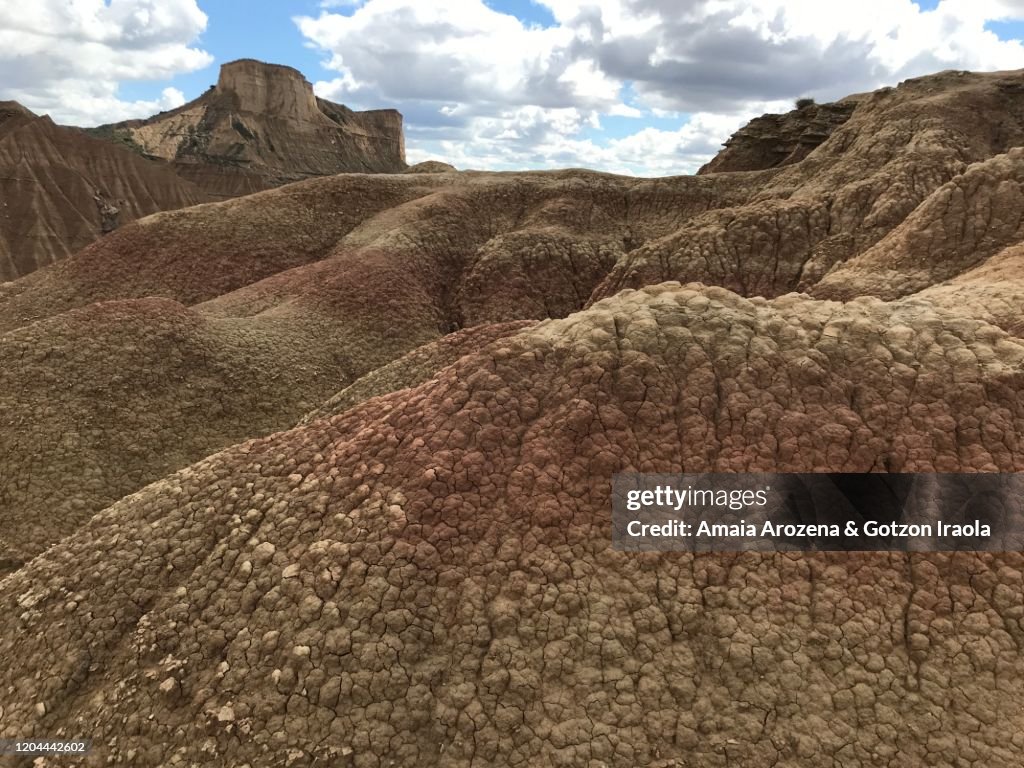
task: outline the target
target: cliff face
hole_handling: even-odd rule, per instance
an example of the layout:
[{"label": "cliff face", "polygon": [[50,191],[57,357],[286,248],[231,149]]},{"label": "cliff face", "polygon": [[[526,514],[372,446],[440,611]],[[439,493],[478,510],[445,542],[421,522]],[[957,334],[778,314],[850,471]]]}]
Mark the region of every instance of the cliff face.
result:
[{"label": "cliff face", "polygon": [[131,121],[108,127],[112,132],[138,145],[146,153],[172,162],[179,173],[217,197],[231,197],[311,177],[347,172],[399,172],[406,168],[401,114],[393,110],[358,112],[316,97],[309,82],[294,68],[241,59],[223,66],[216,86],[197,99],[177,109],[143,121]]},{"label": "cliff face", "polygon": [[282,116],[298,121],[315,122],[321,117],[312,88],[299,71],[291,67],[264,63],[253,60],[239,60],[224,65],[221,69],[216,88],[219,95],[232,99],[232,106],[237,112]]},{"label": "cliff face", "polygon": [[102,234],[150,213],[193,205],[211,199],[195,185],[179,176],[166,163],[157,163],[108,142],[96,139],[77,129],[57,126],[47,117],[39,117],[12,101],[0,103],[0,281],[13,279],[65,257],[91,243]]},{"label": "cliff face", "polygon": [[767,114],[752,120],[732,136],[725,144],[723,150],[699,170],[699,174],[718,172],[762,170],[797,163],[823,142],[852,115],[857,103],[856,97],[849,97],[839,102],[826,104],[812,104],[785,114]]}]

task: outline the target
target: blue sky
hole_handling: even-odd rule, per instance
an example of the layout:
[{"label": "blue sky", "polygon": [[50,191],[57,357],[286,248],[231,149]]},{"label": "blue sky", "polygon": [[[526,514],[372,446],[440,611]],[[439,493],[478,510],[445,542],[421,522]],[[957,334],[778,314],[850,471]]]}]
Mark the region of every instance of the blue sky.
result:
[{"label": "blue sky", "polygon": [[319,95],[357,108],[395,107],[405,115],[409,161],[438,157],[464,167],[500,169],[575,165],[649,176],[693,172],[743,123],[762,112],[786,110],[799,95],[828,100],[946,68],[982,70],[1024,68],[1024,26],[1018,0],[860,0],[856,5],[797,0],[415,0],[76,0],[0,0],[0,98],[13,98],[64,123],[87,125],[145,116],[195,97],[216,81],[220,63],[246,57],[290,65],[305,73]]},{"label": "blue sky", "polygon": [[198,5],[209,18],[207,29],[196,39],[196,44],[214,56],[215,62],[197,71],[181,74],[167,82],[126,82],[121,84],[119,95],[128,100],[151,98],[168,84],[177,87],[190,99],[199,95],[210,85],[216,82],[220,63],[239,58],[254,58],[276,63],[286,63],[300,70],[311,80],[329,77],[331,73],[321,67],[324,58],[323,54],[303,45],[305,40],[292,20],[295,15],[319,13],[319,3],[315,0],[285,0],[281,2],[241,2],[237,0],[204,0]]}]

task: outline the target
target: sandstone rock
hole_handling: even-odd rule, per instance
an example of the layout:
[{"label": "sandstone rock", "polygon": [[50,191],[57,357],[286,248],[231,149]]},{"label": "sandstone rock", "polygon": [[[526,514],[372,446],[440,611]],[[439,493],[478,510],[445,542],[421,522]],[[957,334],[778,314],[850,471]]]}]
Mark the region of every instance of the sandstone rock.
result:
[{"label": "sandstone rock", "polygon": [[315,96],[309,82],[294,68],[244,59],[222,65],[217,84],[196,100],[148,119],[103,126],[104,131],[134,142],[145,153],[171,162],[178,173],[217,198],[232,197],[304,178],[347,172],[396,172],[406,169],[401,115],[392,109],[357,112]]}]

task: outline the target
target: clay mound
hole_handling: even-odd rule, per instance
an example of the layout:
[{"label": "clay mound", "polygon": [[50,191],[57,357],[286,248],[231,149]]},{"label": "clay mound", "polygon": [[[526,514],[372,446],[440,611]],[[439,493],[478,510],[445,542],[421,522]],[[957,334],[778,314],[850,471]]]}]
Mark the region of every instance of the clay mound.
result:
[{"label": "clay mound", "polygon": [[[401,322],[392,318],[390,306],[374,299],[348,305],[340,315],[325,315],[306,307],[296,314],[274,312],[239,318],[192,310],[164,298],[101,302],[0,335],[0,472],[8,481],[0,491],[0,574],[14,569],[76,529],[98,511],[151,482],[230,445],[293,426],[308,411],[332,413],[358,401],[424,381],[453,360],[524,327],[523,323],[490,325],[438,340],[437,310],[413,288],[404,296],[396,291],[393,298],[404,306]],[[353,296],[373,296],[372,286],[359,286],[366,273],[350,272],[346,277]]]},{"label": "clay mound", "polygon": [[830,272],[811,291],[816,295],[829,298],[846,298],[866,294],[889,298],[910,294],[962,274],[982,264],[1005,247],[1024,241],[1024,147],[1013,147],[1008,152],[974,164],[935,191],[903,222],[876,245]]},{"label": "clay mound", "polygon": [[[682,222],[717,205],[733,205],[748,199],[754,191],[736,174],[716,182],[694,177],[649,181],[581,171],[556,172],[371,175],[342,175],[295,184],[241,199],[154,216],[120,230],[49,269],[0,288],[0,332],[99,300],[165,296],[187,305],[218,299],[236,315],[252,314],[299,299],[332,306],[352,300],[380,301],[394,283],[430,284],[438,302],[447,305],[441,331],[483,322],[562,316],[583,306],[617,259],[639,243],[677,229]],[[382,275],[369,294],[354,298],[346,287],[350,267]],[[281,279],[258,283],[277,274]],[[226,297],[249,285],[250,290]]]},{"label": "clay mound", "polygon": [[514,334],[534,324],[530,321],[488,324],[456,332],[417,348],[396,360],[365,375],[326,401],[319,407],[303,417],[300,423],[304,424],[338,415],[369,399],[419,385],[431,379],[439,371],[467,355],[478,351],[497,340]]},{"label": "clay mound", "polygon": [[[580,308],[623,246],[621,180],[568,172],[517,177],[482,175],[462,187],[424,188],[408,177],[342,177],[313,181],[241,200],[159,215],[122,230],[69,260],[9,286],[12,293],[0,308],[10,331],[12,380],[8,391],[24,393],[8,404],[9,420],[21,426],[0,437],[0,472],[23,479],[24,488],[0,514],[8,527],[7,546],[23,559],[57,540],[115,499],[232,442],[292,426],[300,416],[368,374],[378,374],[340,397],[340,402],[400,380],[408,387],[433,373],[465,343],[473,344],[511,330],[489,329],[491,323],[566,315]],[[228,360],[207,370],[218,355],[197,359],[196,366],[209,388],[182,414],[176,398],[141,404],[119,396],[126,373],[110,364],[108,351],[126,344],[135,351],[129,365],[165,376],[167,349],[133,340],[157,334],[145,309],[155,292],[193,306],[195,322],[246,340],[228,343],[227,359],[247,359],[248,344],[258,345],[253,359],[279,359],[286,372],[272,366],[236,376]],[[48,456],[44,448],[70,428],[68,413],[80,413],[94,437]],[[140,446],[131,472],[99,474],[89,486],[77,484],[83,466],[124,466],[123,441]],[[229,401],[238,426],[253,397],[262,398],[249,426],[227,434],[206,411],[220,412]],[[78,350],[73,367],[57,356],[38,366],[21,357],[28,349],[66,348],[71,343]],[[465,325],[485,328],[431,347],[389,370],[378,368]],[[112,337],[95,301],[119,297],[121,331]],[[152,436],[163,422],[165,434],[196,433],[170,453]],[[661,220],[660,209],[681,210],[657,187],[658,205],[647,204],[652,227]],[[603,226],[589,225],[589,217],[602,208],[609,213]],[[79,397],[67,381],[86,384],[95,397]],[[640,202],[651,193],[643,183],[629,192]],[[199,300],[240,283],[242,287],[205,302]],[[73,327],[75,342],[64,341],[61,328]],[[139,409],[146,413],[145,427],[133,427]],[[308,261],[322,259],[287,270],[288,260]],[[374,213],[404,196],[409,202]],[[278,273],[253,283],[260,270]],[[31,403],[53,404],[41,413]],[[341,244],[322,254],[336,237]],[[307,216],[309,226],[293,226]],[[259,396],[269,386],[276,395]]]},{"label": "clay mound", "polygon": [[[7,359],[7,431],[0,434],[0,474],[21,479],[0,510],[9,568],[26,561],[118,498],[234,442],[292,426],[299,417],[363,377],[372,376],[325,408],[400,382],[419,383],[470,346],[511,330],[489,329],[490,322],[566,315],[581,307],[623,246],[623,190],[619,179],[574,173],[512,177],[484,174],[459,187],[407,177],[350,176],[316,180],[240,200],[156,215],[115,233],[66,261],[7,286],[7,298],[0,300],[0,356]],[[166,346],[146,341],[167,336],[148,308],[160,293],[197,329]],[[178,382],[183,374],[167,364],[184,353],[205,387],[188,397],[147,395],[153,380]],[[484,325],[482,332],[432,344],[463,325]],[[602,226],[588,226],[589,216],[606,207],[612,214]],[[677,207],[662,194],[648,215],[657,224],[659,209]],[[133,351],[121,365],[111,365],[110,352],[125,346]],[[422,345],[432,345],[389,370],[380,368]],[[278,360],[255,371],[233,361]],[[75,350],[71,361],[48,350]],[[110,306],[118,307],[117,324],[110,326]],[[84,438],[73,438],[79,427],[88,424]],[[633,191],[639,201],[647,194],[641,186]]]},{"label": "clay mound", "polygon": [[[505,196],[506,184],[484,183],[474,194],[460,193],[459,216],[445,192],[435,193],[409,177],[353,177],[314,181],[238,201],[159,215],[122,230],[71,259],[8,286],[9,298],[0,303],[10,333],[0,337],[0,358],[7,361],[5,416],[11,428],[0,433],[0,472],[20,483],[0,507],[8,563],[14,566],[45,548],[118,498],[234,442],[292,426],[298,418],[353,382],[454,328],[464,314],[452,293],[467,265],[459,261],[494,234],[490,205],[475,205],[488,196]],[[473,305],[473,323],[483,323],[536,305],[554,307],[566,298],[565,287],[587,277],[568,260],[558,260],[551,287],[537,286],[522,297],[505,287],[490,287]],[[174,334],[166,346],[146,340],[168,336],[150,310],[153,293],[163,293],[196,330],[194,334]],[[201,391],[149,397],[153,381],[179,382],[184,374],[167,361],[184,355],[195,367]],[[532,220],[566,192],[547,178],[520,196]],[[442,365],[428,361],[435,352],[449,355],[456,345],[447,343],[420,357],[424,378]],[[318,259],[343,234],[352,241],[321,261],[290,269],[288,264]],[[436,213],[442,209],[460,224],[438,238]],[[583,303],[599,273],[561,309],[566,314]],[[111,364],[110,353],[123,347],[133,350],[120,365]],[[408,367],[382,374],[377,383],[415,372]],[[204,303],[200,300],[240,284],[241,288]],[[87,424],[86,436],[69,442],[80,424]],[[117,323],[110,325],[111,306],[118,306]],[[254,371],[246,366],[257,359],[267,363]],[[385,208],[382,222],[375,222],[374,209]],[[280,274],[252,283],[265,271]],[[219,414],[231,413],[230,430]],[[519,215],[511,209],[506,227]],[[192,376],[179,384],[191,388]]]},{"label": "clay mound", "polygon": [[[344,281],[351,301],[331,312],[309,305],[234,317],[157,298],[99,302],[0,335],[0,475],[9,479],[0,490],[0,573],[16,568],[120,498],[165,475],[235,443],[290,427],[341,389],[343,393],[323,407],[332,410],[347,402],[421,382],[455,358],[521,328],[522,324],[487,326],[438,342],[441,308],[417,285],[391,289],[392,305],[379,300],[380,284],[391,280],[374,265],[356,262],[336,278]],[[387,364],[425,343],[428,347],[391,367]]]},{"label": "clay mound", "polygon": [[938,284],[914,294],[956,312],[963,312],[969,308],[971,315],[1001,327],[1014,336],[1024,338],[1024,314],[1020,311],[1024,304],[1024,243],[1017,243],[986,259],[978,266],[962,273],[955,278]]},{"label": "clay mound", "polygon": [[489,323],[562,317],[582,308],[617,259],[640,239],[676,228],[679,221],[707,209],[711,196],[739,199],[750,191],[742,185],[708,185],[690,176],[669,185],[581,171],[511,174],[461,174],[457,177],[423,176],[437,186],[431,192],[369,218],[341,240],[327,258],[278,274],[202,304],[200,310],[221,317],[246,317],[256,315],[302,325],[305,316],[336,317],[339,324],[382,339],[413,337],[418,345],[431,341],[438,335]]},{"label": "clay mound", "polygon": [[0,331],[98,301],[160,295],[188,305],[214,298],[284,270],[324,258],[341,238],[376,213],[431,191],[418,177],[388,176],[377,177],[349,176],[330,179],[314,180],[238,200],[159,214],[117,231],[58,264],[0,288]]},{"label": "clay mound", "polygon": [[402,116],[394,110],[355,111],[315,96],[309,82],[294,68],[244,59],[222,65],[217,84],[200,97],[176,109],[142,121],[136,120],[101,127],[112,136],[131,141],[145,153],[172,162],[177,171],[216,197],[223,198],[312,177],[348,172],[397,172],[406,169]]},{"label": "clay mound", "polygon": [[453,165],[443,162],[435,160],[427,160],[411,166],[404,171],[407,173],[441,173],[458,171]]},{"label": "clay mound", "polygon": [[[23,483],[0,512],[11,564],[25,561],[121,496],[233,442],[292,426],[299,417],[363,377],[368,377],[324,408],[421,381],[471,347],[514,328],[491,328],[490,323],[567,315],[581,307],[620,251],[627,233],[664,225],[666,212],[679,217],[692,202],[684,184],[671,195],[657,185],[630,182],[629,196],[646,215],[623,222],[624,197],[620,179],[576,172],[514,176],[482,174],[462,186],[424,186],[412,178],[355,176],[316,180],[241,200],[157,215],[116,233],[70,259],[8,286],[6,301],[0,292],[0,327],[7,326],[9,372],[7,418],[16,427],[0,435],[0,472]],[[182,413],[178,396],[144,401],[119,395],[138,368],[143,399],[151,374],[174,382],[164,357],[179,351],[139,340],[163,336],[146,308],[160,292],[182,312],[215,339],[217,353],[189,355],[206,387]],[[88,439],[73,441],[57,452],[47,449],[80,422],[89,424]],[[69,349],[76,350],[73,366],[60,356],[24,357],[27,350]],[[102,300],[116,299],[120,309],[116,335],[108,325]],[[279,360],[257,371],[234,371],[232,360]],[[111,365],[109,354],[124,345],[133,350],[123,367]],[[438,338],[465,325],[482,329],[440,343]],[[380,368],[421,346],[433,345],[390,368]],[[109,466],[120,469],[98,472],[85,484],[81,472]],[[215,415],[226,409],[233,415],[229,431]],[[255,408],[248,427],[244,426],[246,408]],[[165,439],[177,440],[174,451],[166,450]],[[86,387],[90,395],[79,395],[73,383]],[[135,445],[135,454],[125,458],[125,445]]]},{"label": "clay mound", "polygon": [[80,531],[0,583],[0,611],[11,618],[0,634],[0,654],[20,662],[0,668],[1,735],[89,733],[98,761],[279,764],[286,753],[293,764],[573,764],[592,760],[617,765],[734,764],[950,765],[964,756],[991,766],[1017,765],[1019,704],[1021,555],[639,556],[610,550],[608,475],[616,470],[870,470],[1024,470],[1022,447],[999,439],[1024,427],[1020,385],[1024,344],[990,325],[950,314],[918,299],[829,303],[797,296],[749,301],[721,289],[668,284],[620,295],[564,320],[547,321],[464,357],[419,387],[367,401],[340,416],[227,450],[115,504]]},{"label": "clay mound", "polygon": [[199,188],[179,177],[165,164],[151,162],[130,151],[89,136],[79,130],[56,126],[48,117],[37,117],[12,101],[0,104],[0,198],[5,202],[0,209],[0,281],[11,280],[62,258],[96,240],[103,233],[152,213],[197,204],[210,199]]},{"label": "clay mound", "polygon": [[[582,209],[592,208],[605,194],[610,205],[622,207],[620,190],[595,188],[587,198],[568,199],[573,184],[520,179],[512,183],[483,184],[461,189],[445,189],[417,199],[370,222],[342,240],[327,259],[283,273],[207,303],[203,310],[228,316],[246,315],[257,309],[299,316],[310,309],[337,317],[363,315],[385,302],[393,314],[392,331],[409,317],[432,312],[437,332],[446,333],[483,323],[564,316],[582,307],[595,287],[622,251],[621,218],[612,211],[604,227],[574,228],[571,220]],[[370,291],[355,294],[349,287],[354,273]],[[391,285],[409,285],[410,291],[393,295]],[[558,215],[540,223],[554,207]]]},{"label": "clay mound", "polygon": [[387,363],[386,351],[363,348],[355,338],[333,339],[279,325],[244,323],[205,317],[167,299],[139,299],[95,304],[0,336],[0,487],[0,527],[4,531],[0,549],[0,572],[20,565],[118,499],[202,457],[249,438],[288,427],[366,367]]}]

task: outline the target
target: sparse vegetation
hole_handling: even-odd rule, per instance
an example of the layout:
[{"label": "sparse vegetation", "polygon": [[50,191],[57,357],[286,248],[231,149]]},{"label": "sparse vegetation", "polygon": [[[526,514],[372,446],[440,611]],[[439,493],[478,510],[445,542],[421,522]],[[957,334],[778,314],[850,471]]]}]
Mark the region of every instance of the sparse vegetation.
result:
[{"label": "sparse vegetation", "polygon": [[802,97],[795,100],[795,108],[799,110],[806,108],[815,104],[814,98],[810,97]]},{"label": "sparse vegetation", "polygon": [[146,156],[144,148],[136,142],[129,131],[108,126],[99,126],[101,127],[86,128],[85,132],[93,137],[109,141],[123,146],[141,155]]}]

